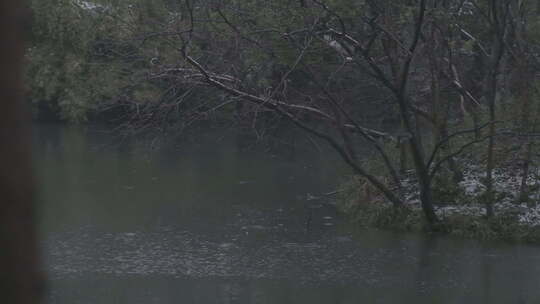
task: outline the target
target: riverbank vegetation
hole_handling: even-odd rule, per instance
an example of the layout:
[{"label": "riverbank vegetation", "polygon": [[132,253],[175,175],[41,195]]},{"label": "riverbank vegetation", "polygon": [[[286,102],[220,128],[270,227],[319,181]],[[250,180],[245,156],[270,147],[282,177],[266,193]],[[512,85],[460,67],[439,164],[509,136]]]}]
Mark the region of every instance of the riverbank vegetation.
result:
[{"label": "riverbank vegetation", "polygon": [[477,0],[347,1],[343,0],[259,1],[164,0],[102,1],[57,0],[44,2],[35,0],[31,41],[27,54],[29,87],[29,97],[37,117],[51,116],[73,122],[106,118],[114,121],[132,135],[151,129],[161,133],[175,133],[201,121],[223,123],[255,133],[259,139],[283,125],[303,130],[310,142],[324,142],[338,153],[354,175],[344,188],[343,207],[363,223],[379,226],[437,230],[465,236],[536,240],[538,153],[536,148],[540,106],[538,99],[540,4],[531,0]]},{"label": "riverbank vegetation", "polygon": [[402,181],[405,202],[402,207],[396,208],[387,202],[372,186],[357,178],[352,178],[342,185],[339,197],[339,209],[347,215],[351,220],[364,227],[372,227],[395,230],[420,232],[428,230],[433,233],[440,233],[463,238],[469,238],[485,240],[496,240],[519,241],[536,243],[540,241],[540,209],[536,202],[538,198],[537,192],[540,181],[537,176],[530,175],[527,181],[528,186],[532,189],[529,198],[529,204],[519,201],[521,183],[519,174],[515,174],[516,170],[498,168],[494,173],[495,200],[493,205],[494,215],[486,218],[485,197],[485,175],[481,167],[474,165],[469,165],[468,169],[464,171],[464,178],[457,184],[436,184],[434,196],[438,203],[435,208],[436,214],[440,220],[436,225],[429,227],[422,215],[416,184],[407,178]]}]

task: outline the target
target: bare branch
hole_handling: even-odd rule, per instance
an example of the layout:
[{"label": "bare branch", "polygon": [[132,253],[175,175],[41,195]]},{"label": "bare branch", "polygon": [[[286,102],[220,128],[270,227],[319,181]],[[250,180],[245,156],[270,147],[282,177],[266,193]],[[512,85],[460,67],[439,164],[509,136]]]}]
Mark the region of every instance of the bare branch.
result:
[{"label": "bare branch", "polygon": [[489,122],[475,128],[458,131],[440,140],[434,147],[426,167],[431,167],[432,164],[440,150],[443,146],[453,138],[454,138],[458,136],[472,133],[476,132],[492,124],[493,123]]},{"label": "bare branch", "polygon": [[436,163],[435,164],[431,170],[430,174],[430,179],[432,179],[440,168],[443,163],[454,157],[461,154],[467,148],[475,144],[480,143],[492,137],[492,136],[489,135],[470,142],[462,146],[455,152],[448,155],[440,160]]}]

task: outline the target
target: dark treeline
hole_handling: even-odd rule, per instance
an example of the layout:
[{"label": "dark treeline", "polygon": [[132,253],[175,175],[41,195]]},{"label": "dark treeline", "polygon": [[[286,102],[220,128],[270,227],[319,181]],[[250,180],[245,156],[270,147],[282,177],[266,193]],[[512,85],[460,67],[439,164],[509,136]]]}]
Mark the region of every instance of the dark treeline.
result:
[{"label": "dark treeline", "polygon": [[[538,94],[540,2],[529,0],[407,0],[400,1],[290,0],[267,1],[159,0],[106,0],[98,1],[62,0],[36,1],[32,2],[33,15],[32,38],[27,54],[28,63],[29,95],[36,117],[49,117],[78,122],[106,117],[120,124],[134,134],[142,130],[179,131],[199,121],[234,122],[238,127],[258,132],[288,123],[331,146],[351,168],[362,186],[399,209],[407,205],[408,190],[403,181],[414,184],[425,220],[432,228],[442,221],[436,210],[444,190],[460,183],[471,163],[481,167],[483,190],[475,202],[483,204],[487,218],[496,216],[497,191],[493,180],[496,169],[509,168],[520,178],[519,192],[514,202],[532,205],[529,179],[534,172],[539,111]],[[373,154],[368,161],[357,152],[359,141],[372,147]],[[398,127],[399,131],[387,132],[379,126],[387,121]]]}]

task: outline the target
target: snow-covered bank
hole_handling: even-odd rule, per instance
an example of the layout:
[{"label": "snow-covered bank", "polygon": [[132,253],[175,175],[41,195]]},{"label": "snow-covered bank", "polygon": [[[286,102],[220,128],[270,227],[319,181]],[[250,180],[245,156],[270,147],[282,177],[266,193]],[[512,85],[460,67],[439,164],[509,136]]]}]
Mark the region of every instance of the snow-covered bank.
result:
[{"label": "snow-covered bank", "polygon": [[[510,169],[505,170],[501,169],[496,169],[493,173],[494,188],[496,200],[493,205],[496,214],[515,215],[520,224],[530,226],[540,226],[540,207],[537,203],[540,199],[538,191],[530,191],[529,196],[530,204],[518,203],[521,180],[521,176],[516,174]],[[478,202],[486,188],[482,181],[485,176],[485,172],[479,167],[470,166],[464,173],[463,180],[458,185],[458,195],[452,200],[438,203],[435,208],[438,216],[442,219],[454,215],[460,215],[478,217],[482,217],[486,215],[486,211],[485,204]],[[420,209],[420,202],[418,198],[418,190],[415,183],[408,180],[404,180],[403,184],[406,190],[406,204],[411,207],[416,209]],[[540,180],[536,174],[530,174],[527,180],[527,184],[529,188],[536,189],[540,184]]]},{"label": "snow-covered bank", "polygon": [[[469,165],[463,173],[463,180],[457,184],[450,182],[435,183],[435,211],[441,222],[442,230],[448,233],[472,238],[526,240],[535,242],[540,241],[540,199],[538,191],[540,184],[539,172],[532,172],[527,179],[527,184],[529,192],[528,202],[520,202],[521,170],[513,168],[497,169],[493,171],[494,197],[493,207],[495,215],[492,219],[486,219],[485,194],[485,186],[483,182],[485,173],[482,167]],[[352,215],[361,225],[402,230],[419,230],[424,227],[423,218],[419,196],[418,183],[412,178],[402,180],[403,195],[406,209],[397,212],[391,203],[385,201],[381,195],[367,198],[354,189],[363,188],[353,184],[347,186],[349,193],[341,198],[343,211]]]}]

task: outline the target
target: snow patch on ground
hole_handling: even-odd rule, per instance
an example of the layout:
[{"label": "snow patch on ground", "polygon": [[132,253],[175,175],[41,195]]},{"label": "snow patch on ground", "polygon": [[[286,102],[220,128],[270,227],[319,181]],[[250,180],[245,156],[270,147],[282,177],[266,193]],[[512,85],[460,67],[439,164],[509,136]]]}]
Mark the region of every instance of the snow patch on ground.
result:
[{"label": "snow patch on ground", "polygon": [[[532,203],[532,207],[525,204],[516,203],[520,192],[521,178],[519,171],[508,169],[497,169],[493,171],[493,181],[497,202],[493,204],[495,214],[515,215],[519,224],[531,227],[540,227],[540,194],[532,190],[529,198]],[[445,205],[436,206],[436,213],[441,218],[446,218],[450,216],[459,215],[481,217],[486,215],[486,209],[484,205],[477,202],[479,196],[483,194],[486,188],[483,182],[485,178],[485,173],[482,167],[475,166],[471,166],[464,172],[463,179],[459,184],[460,189],[463,194],[455,202],[445,202]],[[407,205],[414,209],[421,209],[421,204],[419,197],[419,193],[416,182],[409,179],[404,179],[401,186],[405,189],[405,201]],[[540,179],[537,177],[540,172],[535,172],[529,176],[526,182],[528,186],[536,186],[540,184]]]},{"label": "snow patch on ground", "polygon": [[532,227],[536,227],[540,226],[540,206],[536,205],[538,206],[531,208],[527,208],[527,211],[522,214],[521,213],[518,217],[520,224],[526,225]]},{"label": "snow patch on ground", "polygon": [[77,6],[84,10],[95,11],[103,10],[107,8],[106,7],[100,4],[94,3],[89,1],[79,0],[73,0],[73,3]]}]

